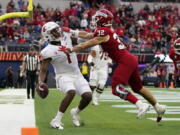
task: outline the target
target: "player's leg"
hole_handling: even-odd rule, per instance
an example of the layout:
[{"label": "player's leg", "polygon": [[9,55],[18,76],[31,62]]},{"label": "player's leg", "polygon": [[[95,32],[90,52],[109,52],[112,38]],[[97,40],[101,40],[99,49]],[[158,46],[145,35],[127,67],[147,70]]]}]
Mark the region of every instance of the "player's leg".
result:
[{"label": "player's leg", "polygon": [[73,124],[76,126],[80,126],[80,120],[79,113],[87,107],[90,102],[92,98],[92,93],[87,81],[81,76],[80,75],[76,81],[75,80],[76,91],[80,96],[81,94],[81,99],[78,106],[72,109],[71,111],[71,115],[73,120]]},{"label": "player's leg", "polygon": [[95,95],[96,95],[97,86],[98,80],[98,71],[96,69],[92,68],[91,67],[90,76],[89,84],[91,89],[93,93],[92,100],[92,104],[95,105],[96,105],[97,100],[96,99]]},{"label": "player's leg", "polygon": [[92,91],[93,92],[96,90],[97,86],[97,71],[93,68],[91,68],[90,73],[89,84]]},{"label": "player's leg", "polygon": [[112,80],[112,93],[117,96],[118,96],[122,99],[126,100],[134,104],[138,101],[138,98],[126,89],[124,87],[128,82],[129,78],[131,74],[130,70],[128,71],[126,67],[125,67],[123,63],[120,63],[116,68],[113,73]]},{"label": "player's leg", "polygon": [[[131,76],[129,81],[129,85],[130,85],[133,91],[143,96],[155,109],[158,115],[158,117],[162,117],[162,116],[164,113],[166,109],[164,105],[160,105],[157,101],[156,99],[151,92],[144,87],[142,86],[142,82],[140,78],[140,76],[138,70],[139,69],[136,69]],[[158,119],[159,121],[159,118]]]},{"label": "player's leg", "polygon": [[27,96],[28,100],[30,97],[30,93],[31,81],[31,73],[30,75],[29,71],[27,71]]},{"label": "player's leg", "polygon": [[121,62],[115,70],[113,74],[112,81],[112,93],[115,95],[120,97],[121,99],[129,101],[131,103],[136,105],[136,106],[139,110],[138,114],[138,118],[141,118],[142,114],[143,116],[145,112],[149,109],[149,105],[144,103],[140,100],[137,97],[123,86],[127,84],[130,77],[132,73],[131,69],[132,69],[134,68],[130,66],[126,66],[122,63]]},{"label": "player's leg", "polygon": [[66,95],[62,100],[60,103],[58,111],[56,115],[53,120],[52,120],[50,124],[51,126],[51,127],[59,129],[62,129],[60,130],[64,129],[63,126],[62,122],[61,121],[64,114],[67,109],[71,103],[75,95],[76,94],[75,89],[73,82],[73,78],[66,76],[64,76],[59,79],[57,81],[59,88],[62,92],[66,94]]},{"label": "player's leg", "polygon": [[98,105],[99,104],[98,100],[99,100],[101,94],[103,93],[104,89],[108,76],[108,72],[107,69],[109,68],[103,68],[101,69],[100,69],[97,75],[98,75],[98,83],[96,91],[94,91],[93,96],[93,103],[94,105]]}]

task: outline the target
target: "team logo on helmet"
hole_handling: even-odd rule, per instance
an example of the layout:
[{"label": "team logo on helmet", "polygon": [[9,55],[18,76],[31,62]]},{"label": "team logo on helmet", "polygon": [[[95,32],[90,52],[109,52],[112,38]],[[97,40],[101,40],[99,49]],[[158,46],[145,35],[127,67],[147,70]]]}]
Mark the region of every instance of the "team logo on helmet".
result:
[{"label": "team logo on helmet", "polygon": [[100,9],[102,10],[98,10],[95,14],[92,18],[92,20],[94,16],[94,18],[95,22],[97,27],[107,27],[112,25],[113,15],[111,12],[105,9]]}]

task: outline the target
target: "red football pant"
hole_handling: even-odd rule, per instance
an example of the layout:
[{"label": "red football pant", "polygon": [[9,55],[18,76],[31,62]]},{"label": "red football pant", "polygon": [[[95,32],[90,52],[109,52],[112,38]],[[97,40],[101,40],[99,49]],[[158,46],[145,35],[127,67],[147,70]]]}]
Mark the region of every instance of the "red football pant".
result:
[{"label": "red football pant", "polygon": [[127,52],[127,53],[123,55],[119,62],[117,67],[116,68],[113,73],[112,80],[112,93],[117,96],[119,95],[116,91],[116,86],[120,84],[123,85],[129,84],[133,91],[136,92],[137,92],[142,89],[143,85],[142,87],[142,82],[140,78],[140,75],[138,71],[138,59],[133,55]]}]

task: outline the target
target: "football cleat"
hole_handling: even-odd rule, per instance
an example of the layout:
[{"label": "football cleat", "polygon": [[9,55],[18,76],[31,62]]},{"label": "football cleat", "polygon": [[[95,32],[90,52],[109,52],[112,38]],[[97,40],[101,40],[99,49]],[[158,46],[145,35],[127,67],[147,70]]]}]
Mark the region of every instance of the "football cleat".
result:
[{"label": "football cleat", "polygon": [[150,110],[150,105],[146,103],[143,103],[141,107],[140,106],[137,116],[138,120],[139,119],[143,118],[146,112]]},{"label": "football cleat", "polygon": [[96,106],[99,105],[98,101],[98,97],[97,99],[96,95],[93,95],[92,102],[92,104]]},{"label": "football cleat", "polygon": [[76,111],[76,108],[72,108],[74,109],[71,109],[70,113],[71,113],[73,124],[77,127],[79,127],[80,126],[79,115]]},{"label": "football cleat", "polygon": [[158,115],[157,118],[157,120],[155,121],[160,122],[162,120],[162,116],[163,116],[166,110],[166,106],[164,105],[160,105],[156,108],[155,109]]},{"label": "football cleat", "polygon": [[53,119],[50,123],[50,125],[51,127],[56,129],[63,130],[64,129],[63,124],[55,119]]}]

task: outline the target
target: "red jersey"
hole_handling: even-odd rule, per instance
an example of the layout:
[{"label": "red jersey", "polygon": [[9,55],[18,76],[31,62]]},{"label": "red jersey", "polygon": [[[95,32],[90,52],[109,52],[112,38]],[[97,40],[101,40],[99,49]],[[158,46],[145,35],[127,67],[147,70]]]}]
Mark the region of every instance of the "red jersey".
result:
[{"label": "red jersey", "polygon": [[94,37],[105,36],[109,35],[109,40],[105,42],[100,44],[102,49],[103,49],[103,51],[108,53],[108,56],[117,63],[119,63],[121,61],[122,57],[123,56],[128,53],[129,53],[126,49],[125,45],[120,41],[118,36],[114,31],[112,28],[106,27],[100,27],[102,28],[97,28],[94,33]]},{"label": "red jersey", "polygon": [[169,55],[172,60],[173,60],[175,68],[175,75],[178,75],[180,72],[180,55],[176,54],[173,46],[172,48],[171,46]]}]

